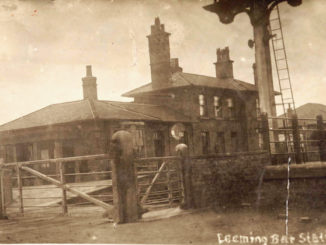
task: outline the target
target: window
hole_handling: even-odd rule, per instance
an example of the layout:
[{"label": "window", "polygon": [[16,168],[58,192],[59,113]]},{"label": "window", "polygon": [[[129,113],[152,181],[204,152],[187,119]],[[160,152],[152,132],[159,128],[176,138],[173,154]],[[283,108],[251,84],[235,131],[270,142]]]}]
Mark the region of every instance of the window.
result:
[{"label": "window", "polygon": [[215,117],[220,118],[222,117],[222,110],[220,98],[218,96],[214,96],[214,109]]},{"label": "window", "polygon": [[231,151],[233,152],[237,152],[239,151],[238,146],[238,137],[237,132],[231,132]]},{"label": "window", "polygon": [[14,156],[17,153],[13,152],[15,151],[15,149],[13,145],[6,145],[5,148],[5,157],[4,162],[8,163],[13,162],[15,161]]},{"label": "window", "polygon": [[203,131],[205,132],[201,132],[202,149],[202,154],[208,154],[209,152],[210,143],[209,140],[209,132]]},{"label": "window", "polygon": [[135,153],[137,157],[144,157],[144,152],[143,131],[142,129],[135,129],[131,131],[133,138],[133,142]]},{"label": "window", "polygon": [[216,139],[215,152],[218,153],[223,153],[227,152],[225,150],[225,139],[224,132],[218,132],[216,136],[217,137]]},{"label": "window", "polygon": [[200,116],[206,116],[207,114],[206,105],[205,96],[202,94],[200,94],[199,97],[199,104],[200,108],[199,106],[200,111],[198,112],[200,112]]},{"label": "window", "polygon": [[232,98],[229,98],[225,101],[227,101],[228,114],[229,118],[233,118],[235,117],[234,102]]},{"label": "window", "polygon": [[[40,153],[41,157],[41,160],[45,160],[50,158],[49,155],[49,149],[41,149]],[[41,166],[43,168],[50,168],[50,163],[48,162],[46,163],[42,163]]]}]

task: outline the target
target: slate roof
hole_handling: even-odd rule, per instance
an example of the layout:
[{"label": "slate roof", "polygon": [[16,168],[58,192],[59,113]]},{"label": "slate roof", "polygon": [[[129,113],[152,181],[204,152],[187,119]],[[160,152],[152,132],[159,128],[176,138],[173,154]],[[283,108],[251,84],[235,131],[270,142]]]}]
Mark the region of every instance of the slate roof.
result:
[{"label": "slate roof", "polygon": [[101,119],[104,120],[125,120],[148,121],[180,122],[191,122],[190,118],[165,106],[161,106],[148,104],[142,104],[130,102],[103,101],[101,100],[90,100],[82,100],[63,103],[50,105],[12,121],[4,124],[0,126],[0,131],[5,131],[38,127],[73,122],[77,121]]},{"label": "slate roof", "polygon": [[[325,121],[326,117],[326,105],[315,103],[308,103],[296,108],[296,113],[299,119],[300,118],[304,118],[315,119],[317,115],[322,115],[322,116]],[[284,113],[283,115],[279,116],[280,117],[284,117]]]},{"label": "slate roof", "polygon": [[[257,87],[253,84],[238,80],[229,78],[225,79],[219,79],[219,81],[216,77],[212,77],[201,75],[194,74],[179,72],[177,72],[172,74],[171,82],[172,81],[171,86],[165,89],[172,88],[182,87],[189,86],[200,86],[217,88],[234,90],[241,91],[257,91]],[[135,89],[123,94],[123,96],[128,97],[132,97],[138,94],[140,94],[155,91],[152,87],[151,82],[145,85]]]}]

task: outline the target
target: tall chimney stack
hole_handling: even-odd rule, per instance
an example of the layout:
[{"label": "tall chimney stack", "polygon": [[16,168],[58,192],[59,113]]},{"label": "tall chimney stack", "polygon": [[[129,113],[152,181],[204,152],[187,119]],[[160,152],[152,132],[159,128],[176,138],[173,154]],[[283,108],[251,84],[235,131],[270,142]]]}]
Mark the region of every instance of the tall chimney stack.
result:
[{"label": "tall chimney stack", "polygon": [[147,36],[149,44],[149,50],[151,71],[152,85],[153,89],[158,89],[170,86],[171,80],[170,55],[169,37],[170,33],[165,32],[164,25],[160,23],[160,19],[156,16],[154,25],[151,26],[151,34]]},{"label": "tall chimney stack", "polygon": [[232,78],[233,80],[233,62],[231,59],[230,61],[229,48],[227,47],[223,49],[217,49],[216,53],[217,55],[217,61],[218,62],[214,63],[216,68],[216,77],[219,79],[223,79]]},{"label": "tall chimney stack", "polygon": [[83,86],[83,98],[86,99],[91,99],[96,100],[98,99],[97,94],[97,90],[96,77],[93,77],[92,74],[92,69],[91,65],[87,65],[86,68],[86,77],[84,77],[82,78]]}]

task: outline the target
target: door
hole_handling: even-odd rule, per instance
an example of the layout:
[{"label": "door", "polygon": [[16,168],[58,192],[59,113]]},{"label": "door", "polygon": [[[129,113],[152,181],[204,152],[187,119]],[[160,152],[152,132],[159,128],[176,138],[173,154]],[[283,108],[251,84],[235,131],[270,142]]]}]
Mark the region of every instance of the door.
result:
[{"label": "door", "polygon": [[156,131],[154,134],[154,153],[156,157],[161,157],[165,155],[165,150],[164,135],[162,131]]}]

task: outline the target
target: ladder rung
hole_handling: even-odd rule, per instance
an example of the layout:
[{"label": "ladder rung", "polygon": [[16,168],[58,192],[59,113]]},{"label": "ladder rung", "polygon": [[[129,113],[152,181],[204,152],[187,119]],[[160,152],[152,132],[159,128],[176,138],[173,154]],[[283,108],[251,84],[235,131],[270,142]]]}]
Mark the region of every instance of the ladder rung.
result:
[{"label": "ladder rung", "polygon": [[285,78],[281,78],[278,80],[289,80],[289,77]]},{"label": "ladder rung", "polygon": [[292,100],[292,98],[283,98],[283,100]]},{"label": "ladder rung", "polygon": [[284,58],[280,58],[282,59],[276,59],[276,61],[278,61],[287,60]]},{"label": "ladder rung", "polygon": [[272,18],[274,19],[270,19],[270,21],[280,20],[278,19],[280,18]]},{"label": "ladder rung", "polygon": [[285,68],[278,69],[279,71],[283,70],[287,70],[288,68],[287,67]]},{"label": "ladder rung", "polygon": [[273,42],[274,40],[274,42],[282,40],[282,38],[275,38],[277,39],[272,39]]},{"label": "ladder rung", "polygon": [[271,30],[273,32],[274,31],[282,29],[280,28],[276,28]]},{"label": "ladder rung", "polygon": [[283,105],[281,106],[290,105],[288,104],[292,105],[295,104],[291,102],[287,102],[285,103],[275,103],[274,105],[279,106]]},{"label": "ladder rung", "polygon": [[292,88],[283,88],[285,89],[280,89],[283,90],[290,90]]},{"label": "ladder rung", "polygon": [[279,49],[275,49],[275,51],[285,50],[283,49],[285,48],[277,48]]}]

